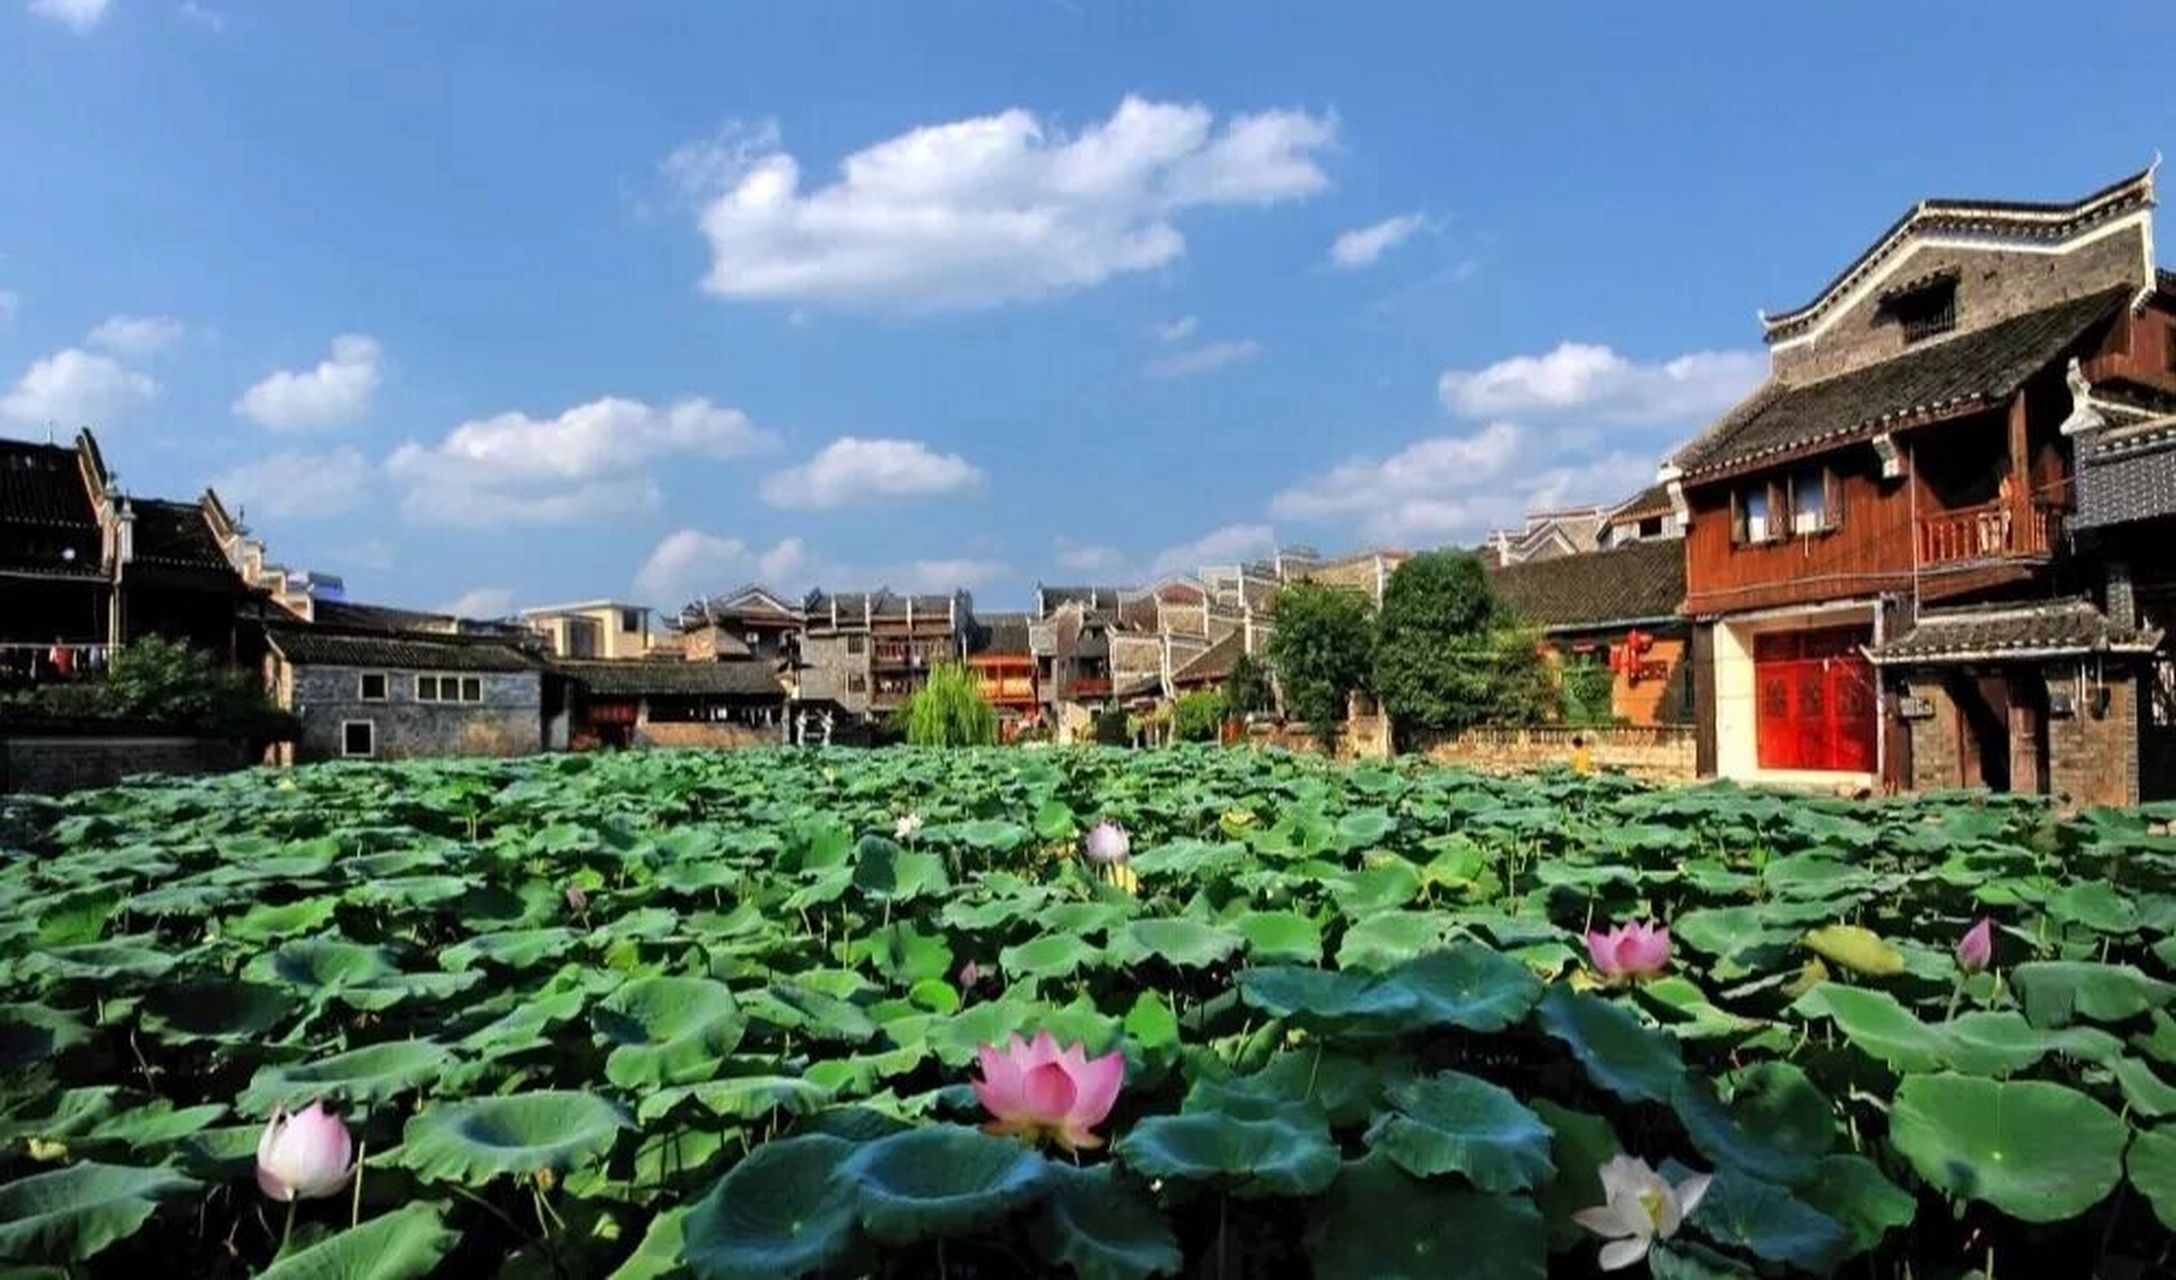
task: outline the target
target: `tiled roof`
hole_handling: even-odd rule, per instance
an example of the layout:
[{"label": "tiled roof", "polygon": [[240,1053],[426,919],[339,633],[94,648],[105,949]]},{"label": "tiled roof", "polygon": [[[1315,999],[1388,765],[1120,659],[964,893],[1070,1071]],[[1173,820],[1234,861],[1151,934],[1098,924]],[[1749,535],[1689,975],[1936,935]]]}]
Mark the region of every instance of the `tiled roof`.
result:
[{"label": "tiled roof", "polygon": [[1524,621],[1555,631],[1572,631],[1666,618],[1676,614],[1685,596],[1685,544],[1676,538],[1635,542],[1615,548],[1488,568],[1488,579],[1494,593]]},{"label": "tiled roof", "polygon": [[971,643],[971,654],[1012,655],[1030,655],[1029,618],[1025,612],[994,612],[978,614],[976,618],[977,627]]},{"label": "tiled roof", "polygon": [[317,625],[345,630],[405,634],[480,636],[510,639],[526,639],[534,635],[527,627],[517,623],[502,623],[473,619],[459,619],[448,614],[342,600],[319,599],[313,603],[312,614]]},{"label": "tiled roof", "polygon": [[96,530],[97,518],[79,468],[78,453],[72,448],[0,439],[0,522],[49,525]]},{"label": "tiled roof", "polygon": [[2176,514],[2176,416],[2107,408],[2104,413],[2110,425],[2076,436],[2076,509],[2066,521],[2072,529],[2091,529]]},{"label": "tiled roof", "polygon": [[2160,631],[2134,629],[2113,623],[2087,600],[2076,598],[2023,604],[2007,603],[1922,611],[1911,630],[1868,651],[1876,663],[1979,660],[2030,657],[2055,657],[2114,652],[2144,653],[2152,651],[2161,639]]},{"label": "tiled roof", "polygon": [[1654,514],[1664,514],[1673,511],[1667,484],[1656,483],[1642,490],[1609,509],[1608,514],[1611,519],[1619,520]]},{"label": "tiled roof", "polygon": [[345,631],[305,625],[289,626],[273,625],[266,628],[267,639],[282,656],[297,666],[335,666],[427,671],[517,672],[537,668],[537,660],[508,644],[489,640],[407,633]]},{"label": "tiled roof", "polygon": [[233,571],[199,504],[147,499],[131,499],[131,506],[136,516],[133,542],[135,559],[144,563],[229,572]]},{"label": "tiled roof", "polygon": [[1038,586],[1043,608],[1051,612],[1069,603],[1078,603],[1091,611],[1106,611],[1118,608],[1124,589],[1112,586]]},{"label": "tiled roof", "polygon": [[1228,677],[1239,657],[1245,652],[1243,632],[1234,632],[1219,640],[1172,673],[1172,684],[1182,687],[1220,681]]},{"label": "tiled roof", "polygon": [[1806,384],[1767,383],[1710,430],[1679,453],[1675,461],[1691,477],[1870,436],[1885,427],[1920,417],[1946,416],[1997,405],[2033,375],[2052,364],[2091,330],[2122,310],[2133,291],[2122,286],[1918,346],[1877,364]]},{"label": "tiled roof", "polygon": [[666,696],[715,696],[784,697],[784,688],[768,663],[748,661],[689,661],[675,660],[553,660],[550,668],[582,684],[591,695],[611,697]]}]

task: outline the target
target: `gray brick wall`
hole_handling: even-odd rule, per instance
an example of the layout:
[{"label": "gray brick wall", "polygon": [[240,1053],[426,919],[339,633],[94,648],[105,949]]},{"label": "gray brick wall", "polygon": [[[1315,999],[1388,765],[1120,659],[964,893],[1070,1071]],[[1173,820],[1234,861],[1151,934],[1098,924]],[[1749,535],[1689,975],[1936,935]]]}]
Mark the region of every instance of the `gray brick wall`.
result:
[{"label": "gray brick wall", "polygon": [[[870,705],[870,679],[871,667],[870,638],[865,634],[859,634],[862,646],[860,654],[850,652],[850,637],[845,634],[808,633],[802,637],[801,658],[805,668],[800,674],[800,692],[803,699],[832,701],[857,714],[866,715]],[[857,690],[852,678],[857,676],[861,684]]]},{"label": "gray brick wall", "polygon": [[416,697],[416,679],[417,671],[388,669],[386,701],[364,701],[360,695],[360,677],[370,668],[299,666],[294,669],[292,706],[302,721],[302,733],[294,751],[297,763],[342,758],[344,722],[367,721],[374,725],[375,759],[399,759],[458,755],[501,756],[532,754],[543,750],[543,715],[540,673],[533,671],[509,673],[445,673],[472,676],[481,682],[481,702],[419,702]]}]

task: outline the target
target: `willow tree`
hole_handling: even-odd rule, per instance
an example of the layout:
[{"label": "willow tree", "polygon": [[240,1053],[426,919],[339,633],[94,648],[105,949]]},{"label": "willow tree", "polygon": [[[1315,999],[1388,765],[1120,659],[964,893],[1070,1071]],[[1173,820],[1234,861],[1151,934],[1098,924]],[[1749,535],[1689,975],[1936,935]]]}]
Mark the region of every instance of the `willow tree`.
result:
[{"label": "willow tree", "polygon": [[998,723],[995,711],[963,666],[955,663],[942,663],[933,668],[926,683],[911,696],[905,708],[904,718],[907,741],[916,746],[946,747],[991,745],[998,741]]}]

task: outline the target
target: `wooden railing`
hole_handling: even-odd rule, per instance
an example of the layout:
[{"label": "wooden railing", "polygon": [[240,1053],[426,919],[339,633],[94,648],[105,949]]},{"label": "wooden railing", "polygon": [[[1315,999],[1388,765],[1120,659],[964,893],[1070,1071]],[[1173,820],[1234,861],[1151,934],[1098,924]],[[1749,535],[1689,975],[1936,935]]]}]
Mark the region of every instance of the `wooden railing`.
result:
[{"label": "wooden railing", "polygon": [[1999,501],[1920,518],[1918,525],[1918,551],[1921,565],[2014,557],[2047,557],[2060,538],[2062,509],[2048,502],[2035,502],[2027,506]]}]

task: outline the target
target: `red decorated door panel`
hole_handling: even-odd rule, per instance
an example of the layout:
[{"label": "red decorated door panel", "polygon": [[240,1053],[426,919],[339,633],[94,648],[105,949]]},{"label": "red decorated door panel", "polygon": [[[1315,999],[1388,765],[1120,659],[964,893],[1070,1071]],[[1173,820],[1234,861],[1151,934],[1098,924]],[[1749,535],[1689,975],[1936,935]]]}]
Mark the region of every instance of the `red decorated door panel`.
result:
[{"label": "red decorated door panel", "polygon": [[1875,771],[1878,701],[1873,669],[1859,650],[1870,638],[1863,628],[1836,628],[1811,631],[1756,635],[1754,646],[1757,758],[1762,769],[1855,772]]}]

